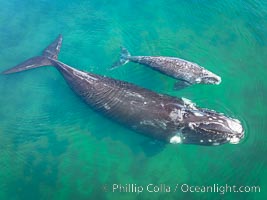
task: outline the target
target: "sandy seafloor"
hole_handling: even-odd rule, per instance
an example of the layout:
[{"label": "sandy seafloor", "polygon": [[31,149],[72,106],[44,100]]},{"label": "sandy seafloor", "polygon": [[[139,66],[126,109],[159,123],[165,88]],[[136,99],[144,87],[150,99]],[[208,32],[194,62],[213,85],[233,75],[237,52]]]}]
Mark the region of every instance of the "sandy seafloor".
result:
[{"label": "sandy seafloor", "polygon": [[[39,54],[60,32],[65,39],[58,59],[76,68],[131,82],[158,92],[190,99],[200,106],[216,110],[241,120],[245,128],[245,139],[238,145],[225,145],[213,147],[190,145],[167,145],[164,149],[148,145],[149,140],[109,120],[94,112],[73,93],[57,70],[51,67],[46,67],[8,76],[0,75],[0,200],[53,199],[212,199],[265,199],[267,195],[267,82],[267,3],[259,0],[236,1],[232,0],[220,1],[191,0],[117,1],[81,1],[77,0],[73,1],[30,1],[0,0],[0,71],[4,70],[32,56]],[[110,72],[107,68],[118,58],[120,45],[127,47],[133,55],[152,55],[175,56],[198,63],[222,77],[222,83],[218,85],[195,85],[180,91],[172,91],[174,80],[143,66],[131,63]],[[159,185],[164,184],[172,188],[176,185],[204,186],[213,185],[260,186],[260,193],[238,193],[230,192],[223,194],[219,192],[208,193],[200,192],[145,192],[147,184]],[[111,191],[113,184],[134,184],[145,187],[143,193]]]}]

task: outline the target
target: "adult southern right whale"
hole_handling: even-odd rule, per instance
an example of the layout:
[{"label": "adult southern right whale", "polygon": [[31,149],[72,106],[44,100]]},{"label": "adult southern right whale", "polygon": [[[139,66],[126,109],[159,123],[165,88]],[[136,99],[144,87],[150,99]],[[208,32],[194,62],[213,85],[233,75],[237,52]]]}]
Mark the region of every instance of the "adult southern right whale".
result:
[{"label": "adult southern right whale", "polygon": [[198,144],[199,145],[218,145],[226,143],[238,143],[244,136],[244,130],[240,122],[236,119],[231,118],[224,115],[208,109],[199,108],[189,100],[182,98],[178,98],[166,95],[159,94],[149,90],[130,83],[87,72],[84,72],[73,68],[57,60],[62,41],[62,37],[60,34],[57,39],[44,50],[42,56],[33,57],[14,67],[1,73],[9,74],[18,72],[43,66],[52,66],[56,67],[76,94],[80,96],[91,108],[135,131],[152,138],[170,143]]}]

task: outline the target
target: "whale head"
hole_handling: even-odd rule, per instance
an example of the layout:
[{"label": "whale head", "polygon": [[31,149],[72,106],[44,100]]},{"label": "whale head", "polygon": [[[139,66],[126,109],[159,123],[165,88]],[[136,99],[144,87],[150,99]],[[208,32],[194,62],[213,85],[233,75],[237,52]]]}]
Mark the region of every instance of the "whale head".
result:
[{"label": "whale head", "polygon": [[177,132],[174,136],[170,138],[170,143],[176,143],[193,144],[210,146],[215,145],[219,145],[227,143],[235,144],[239,143],[244,136],[244,130],[239,120],[228,117],[225,115],[211,110],[199,108],[191,105],[191,107],[186,107],[182,110],[183,116],[182,125],[180,125]]},{"label": "whale head", "polygon": [[221,77],[211,72],[204,69],[203,70],[202,75],[200,77],[196,78],[195,82],[197,83],[204,84],[215,84],[217,85],[221,83]]}]

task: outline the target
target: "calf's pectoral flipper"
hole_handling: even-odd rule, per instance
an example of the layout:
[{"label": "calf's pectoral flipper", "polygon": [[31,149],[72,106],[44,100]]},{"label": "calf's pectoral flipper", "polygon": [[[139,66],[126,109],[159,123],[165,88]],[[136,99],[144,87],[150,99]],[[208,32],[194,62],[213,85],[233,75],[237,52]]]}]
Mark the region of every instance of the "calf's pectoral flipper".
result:
[{"label": "calf's pectoral flipper", "polygon": [[173,89],[176,90],[180,90],[192,85],[192,84],[186,81],[181,80],[177,81],[174,85]]}]

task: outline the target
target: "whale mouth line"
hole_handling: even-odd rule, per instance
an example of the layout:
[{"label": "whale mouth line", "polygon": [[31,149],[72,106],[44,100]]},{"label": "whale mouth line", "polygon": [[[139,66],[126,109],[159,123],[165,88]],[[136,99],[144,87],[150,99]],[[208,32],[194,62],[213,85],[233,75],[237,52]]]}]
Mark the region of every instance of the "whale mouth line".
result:
[{"label": "whale mouth line", "polygon": [[234,135],[230,138],[226,138],[228,139],[230,144],[237,144],[241,142],[241,141],[244,137],[244,131],[243,128],[241,133],[240,131],[238,135]]},{"label": "whale mouth line", "polygon": [[215,84],[219,85],[222,81],[221,77],[220,76],[216,76],[216,77],[218,80]]},{"label": "whale mouth line", "polygon": [[[196,123],[189,122],[187,127],[184,132],[182,130],[182,134],[179,135],[182,140],[182,143],[192,144],[209,145],[220,145],[225,143],[232,144],[237,144],[241,142],[244,137],[244,130],[239,120],[235,119],[234,121],[227,121],[227,122],[220,130],[218,126],[211,127],[201,126],[200,124]],[[178,141],[178,138],[173,138],[172,143],[177,143],[174,141]],[[221,125],[221,123],[219,123],[213,122],[212,125],[217,125],[215,124]],[[210,124],[208,123],[204,124],[205,125]]]},{"label": "whale mouth line", "polygon": [[229,143],[232,144],[238,144],[241,140],[241,138],[235,136],[235,137],[230,138]]},{"label": "whale mouth line", "polygon": [[199,82],[203,82],[207,84],[214,84],[219,85],[222,81],[221,77],[217,75],[213,74],[214,75],[207,75],[197,79],[196,81]]}]

